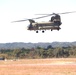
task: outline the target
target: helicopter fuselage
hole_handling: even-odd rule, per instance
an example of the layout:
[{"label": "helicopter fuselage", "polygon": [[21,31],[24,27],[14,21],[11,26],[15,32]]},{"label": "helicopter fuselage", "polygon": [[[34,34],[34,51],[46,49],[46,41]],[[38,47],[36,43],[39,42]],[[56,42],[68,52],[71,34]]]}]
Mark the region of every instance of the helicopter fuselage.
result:
[{"label": "helicopter fuselage", "polygon": [[[60,26],[62,23],[61,22],[61,18],[60,14],[65,14],[72,13],[76,13],[76,11],[71,11],[73,12],[67,12],[59,13],[55,14],[57,13],[47,14],[38,14],[41,15],[45,15],[43,16],[30,19],[26,19],[22,20],[14,21],[11,23],[16,22],[18,22],[29,21],[30,23],[29,27],[28,25],[28,30],[33,30],[37,31],[38,34],[38,30],[42,30],[43,33],[45,29],[46,30],[52,30],[50,31],[55,30],[60,30],[61,29]],[[51,21],[45,22],[35,22],[34,19],[38,19],[47,17],[51,16],[52,16],[50,20]]]},{"label": "helicopter fuselage", "polygon": [[[36,22],[32,20],[31,20],[30,24],[28,28],[28,30],[36,30],[34,31],[43,30],[50,30],[51,28],[51,32],[53,30],[58,30],[62,28],[59,27],[61,24],[60,20],[58,20],[51,22],[52,21],[46,22]],[[30,21],[30,20],[29,19],[29,21]],[[32,21],[33,21],[33,22],[32,23]]]},{"label": "helicopter fuselage", "polygon": [[38,33],[38,30],[47,30],[51,29],[51,31],[54,30],[60,30],[61,28],[60,29],[61,21],[60,15],[56,14],[53,16],[52,16],[50,21],[46,22],[35,22],[33,19],[29,19],[30,24],[28,28],[28,30],[36,30]]}]

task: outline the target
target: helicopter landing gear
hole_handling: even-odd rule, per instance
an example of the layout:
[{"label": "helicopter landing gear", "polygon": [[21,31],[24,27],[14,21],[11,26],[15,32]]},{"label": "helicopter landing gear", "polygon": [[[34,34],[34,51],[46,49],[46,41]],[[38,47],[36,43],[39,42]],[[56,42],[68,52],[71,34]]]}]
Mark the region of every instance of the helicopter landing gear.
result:
[{"label": "helicopter landing gear", "polygon": [[35,32],[38,33],[38,31]]},{"label": "helicopter landing gear", "polygon": [[58,31],[60,30],[58,29],[57,29]]},{"label": "helicopter landing gear", "polygon": [[56,29],[59,31],[61,28]]},{"label": "helicopter landing gear", "polygon": [[41,32],[44,33],[44,31]]},{"label": "helicopter landing gear", "polygon": [[[42,33],[46,32],[44,31],[43,29]],[[35,32],[38,33],[38,31]]]},{"label": "helicopter landing gear", "polygon": [[52,32],[52,29],[51,30]]}]

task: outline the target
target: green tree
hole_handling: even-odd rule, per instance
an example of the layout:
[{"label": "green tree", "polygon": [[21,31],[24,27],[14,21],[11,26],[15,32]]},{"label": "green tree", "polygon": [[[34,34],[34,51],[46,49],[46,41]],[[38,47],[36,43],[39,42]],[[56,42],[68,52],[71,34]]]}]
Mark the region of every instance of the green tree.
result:
[{"label": "green tree", "polygon": [[21,49],[14,49],[13,52],[13,56],[16,58],[18,58],[21,52],[22,52]]},{"label": "green tree", "polygon": [[54,55],[53,50],[55,49],[48,49],[47,52],[48,57],[50,58],[54,57]]}]

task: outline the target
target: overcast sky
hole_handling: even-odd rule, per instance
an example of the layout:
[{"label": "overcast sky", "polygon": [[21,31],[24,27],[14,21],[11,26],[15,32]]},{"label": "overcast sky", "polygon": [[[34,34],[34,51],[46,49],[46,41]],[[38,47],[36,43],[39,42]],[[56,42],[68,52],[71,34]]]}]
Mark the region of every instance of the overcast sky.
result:
[{"label": "overcast sky", "polygon": [[[39,33],[37,33],[34,31],[28,31],[27,28],[28,24],[29,26],[29,22],[27,21],[23,22],[11,23],[12,21],[25,19],[28,18],[34,18],[39,16],[35,15],[36,14],[41,14],[39,13],[43,14],[42,13],[44,14],[59,13],[67,12],[76,11],[76,0],[0,0],[0,43],[4,43],[19,42],[31,42],[35,43],[40,42],[52,42],[56,41],[63,42],[71,42],[76,41],[76,13],[65,14],[61,15],[61,22],[62,20],[61,30],[59,31],[55,30],[51,32],[51,30],[48,30],[44,32],[46,33],[42,33],[42,31],[39,31]],[[35,20],[37,22],[45,21],[49,21],[51,17],[52,16],[44,18],[43,18]]]}]

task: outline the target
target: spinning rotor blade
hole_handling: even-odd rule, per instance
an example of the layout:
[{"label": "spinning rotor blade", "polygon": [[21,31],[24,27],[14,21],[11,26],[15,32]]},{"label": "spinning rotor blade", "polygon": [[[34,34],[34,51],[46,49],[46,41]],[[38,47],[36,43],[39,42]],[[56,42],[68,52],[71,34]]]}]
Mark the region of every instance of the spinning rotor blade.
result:
[{"label": "spinning rotor blade", "polygon": [[53,15],[53,13],[51,14],[34,14],[37,15],[51,15],[49,16]]},{"label": "spinning rotor blade", "polygon": [[72,13],[76,13],[76,11],[71,11],[73,12],[69,12],[59,13],[47,14],[34,14],[37,15],[51,15],[49,16],[56,14],[67,14]]},{"label": "spinning rotor blade", "polygon": [[[38,15],[46,15],[44,16],[43,16],[35,18],[30,18],[33,19],[38,19],[46,17],[57,14],[67,14],[72,13],[76,13],[76,11],[71,11],[73,12],[70,12],[58,13],[46,14],[35,14]],[[26,21],[31,19],[25,19],[23,20],[14,21],[11,23],[16,22],[21,22]]]},{"label": "spinning rotor blade", "polygon": [[31,18],[34,19],[38,19],[50,16],[53,14],[48,14],[48,15],[35,18]]},{"label": "spinning rotor blade", "polygon": [[[50,16],[51,14],[45,16],[34,18],[30,18],[33,19],[38,19]],[[13,21],[12,23],[15,22],[21,22],[26,21],[31,19],[26,19],[24,20]]]},{"label": "spinning rotor blade", "polygon": [[25,20],[17,20],[19,21],[14,21],[11,23],[18,22],[27,21]]},{"label": "spinning rotor blade", "polygon": [[57,14],[67,14],[72,13],[76,13],[76,11],[71,11],[73,12],[69,12],[59,13]]}]

